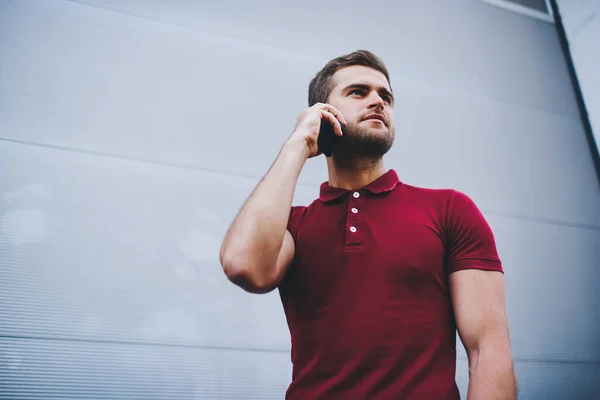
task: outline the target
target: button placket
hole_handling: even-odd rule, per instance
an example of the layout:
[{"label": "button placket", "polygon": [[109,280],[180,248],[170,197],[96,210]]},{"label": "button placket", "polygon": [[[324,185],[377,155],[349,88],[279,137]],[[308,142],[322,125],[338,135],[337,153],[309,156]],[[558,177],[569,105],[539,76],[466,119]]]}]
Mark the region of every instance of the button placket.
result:
[{"label": "button placket", "polygon": [[348,205],[347,223],[346,242],[346,246],[357,246],[362,244],[360,229],[360,208],[362,201],[360,192],[354,191]]}]

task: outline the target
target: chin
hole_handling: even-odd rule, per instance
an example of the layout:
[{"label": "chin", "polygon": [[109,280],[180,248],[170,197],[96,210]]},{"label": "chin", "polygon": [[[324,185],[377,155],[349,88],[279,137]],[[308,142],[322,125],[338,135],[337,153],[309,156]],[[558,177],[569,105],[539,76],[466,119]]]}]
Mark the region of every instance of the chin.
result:
[{"label": "chin", "polygon": [[371,127],[366,130],[369,134],[376,136],[384,135],[388,135],[389,134],[389,130],[386,126],[383,126],[379,127]]}]

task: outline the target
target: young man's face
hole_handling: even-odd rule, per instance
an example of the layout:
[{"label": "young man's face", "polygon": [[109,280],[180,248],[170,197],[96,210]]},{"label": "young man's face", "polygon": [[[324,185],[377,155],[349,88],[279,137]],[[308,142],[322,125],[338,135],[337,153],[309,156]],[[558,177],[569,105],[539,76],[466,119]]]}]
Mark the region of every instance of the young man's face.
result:
[{"label": "young man's face", "polygon": [[344,116],[348,124],[346,130],[348,138],[356,143],[356,152],[363,148],[369,148],[376,152],[381,152],[381,156],[391,148],[395,134],[393,108],[394,101],[388,81],[381,72],[365,66],[350,66],[339,70],[333,75],[334,87],[329,97],[329,103],[340,111]]}]

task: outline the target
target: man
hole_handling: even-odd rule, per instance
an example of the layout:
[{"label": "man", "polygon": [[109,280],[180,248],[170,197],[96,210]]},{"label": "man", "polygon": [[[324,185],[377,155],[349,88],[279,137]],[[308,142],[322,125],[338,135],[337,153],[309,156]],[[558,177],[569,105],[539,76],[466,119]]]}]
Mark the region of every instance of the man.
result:
[{"label": "man", "polygon": [[[293,379],[285,397],[289,399],[456,399],[460,397],[455,381],[456,351],[456,329],[467,351],[469,362],[468,400],[517,398],[506,310],[503,271],[490,228],[475,204],[465,195],[455,190],[425,189],[401,183],[394,170],[385,170],[383,156],[391,147],[395,136],[393,106],[394,100],[387,69],[379,58],[367,51],[357,51],[330,61],[309,84],[309,107],[298,118],[295,129],[282,148],[277,159],[240,210],[225,237],[219,257],[228,279],[251,293],[266,293],[278,287],[289,326],[292,344]],[[338,138],[331,157],[326,157],[329,180],[321,185],[319,198],[308,206],[291,206],[297,179],[307,159],[319,155],[318,136],[322,119],[333,125]]]}]

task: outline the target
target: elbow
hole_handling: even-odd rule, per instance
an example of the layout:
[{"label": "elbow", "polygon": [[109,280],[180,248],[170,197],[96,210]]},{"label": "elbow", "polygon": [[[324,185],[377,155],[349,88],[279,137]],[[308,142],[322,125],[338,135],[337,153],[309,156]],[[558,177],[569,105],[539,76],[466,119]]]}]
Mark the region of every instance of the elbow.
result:
[{"label": "elbow", "polygon": [[277,285],[276,281],[259,273],[260,269],[253,266],[248,257],[232,257],[223,251],[221,251],[220,260],[223,270],[228,280],[249,293],[258,294],[265,294],[273,290]]},{"label": "elbow", "polygon": [[500,342],[485,344],[475,348],[467,349],[467,353],[469,364],[469,372],[472,373],[476,370],[493,368],[498,376],[505,376],[514,375],[514,365],[511,348],[509,344],[500,341]]}]

